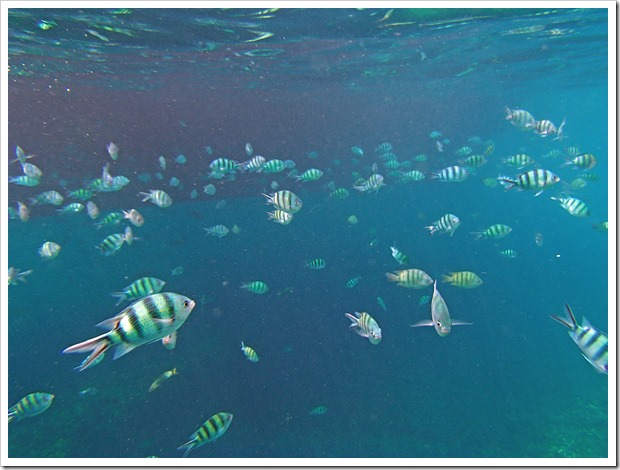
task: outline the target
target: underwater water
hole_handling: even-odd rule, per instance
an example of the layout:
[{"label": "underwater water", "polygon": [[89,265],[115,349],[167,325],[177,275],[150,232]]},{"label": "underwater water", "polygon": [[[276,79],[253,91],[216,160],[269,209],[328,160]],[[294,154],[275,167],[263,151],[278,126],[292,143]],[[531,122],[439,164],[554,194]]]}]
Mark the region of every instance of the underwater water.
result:
[{"label": "underwater water", "polygon": [[[608,457],[608,378],[586,362],[565,327],[549,318],[570,305],[579,323],[584,315],[600,332],[608,332],[608,238],[600,223],[608,221],[608,117],[607,9],[253,9],[9,9],[9,159],[19,145],[43,174],[37,186],[9,185],[9,206],[26,203],[30,219],[8,219],[8,266],[33,272],[8,289],[8,405],[35,391],[55,394],[52,406],[42,414],[9,424],[8,457],[85,458],[182,457],[177,448],[210,417],[222,411],[235,415],[225,435],[190,452],[193,458],[343,457],[460,458]],[[95,325],[128,307],[110,295],[146,275],[167,281],[163,291],[185,295],[197,303],[170,351],[156,341],[113,361],[111,350],[99,365],[76,372],[86,354],[62,354],[63,349],[106,332]],[[389,282],[385,273],[412,268],[424,270],[436,283],[454,321],[468,322],[441,338],[432,327],[410,328],[413,323],[431,319],[432,285],[414,290]],[[61,214],[56,210],[78,200],[67,195],[101,176],[106,163],[112,176],[126,176],[131,182],[116,191],[95,192],[91,199],[101,211],[97,221],[82,212]],[[106,257],[96,247],[108,235],[124,231],[129,222],[96,228],[107,213],[137,208],[146,222],[132,231],[137,239]],[[209,166],[217,157],[246,162],[256,155],[295,162],[295,167],[276,173],[240,171],[218,178]],[[276,188],[296,193],[304,205],[287,226],[268,219],[265,196]],[[561,181],[541,191],[507,189],[498,174],[510,179],[537,168],[552,171]],[[544,136],[532,128],[520,129],[506,119],[505,107],[529,111],[537,121],[552,120],[557,132]],[[352,331],[345,313],[368,312],[382,329],[378,345]],[[463,182],[439,182],[431,174],[460,163],[470,155],[483,155],[487,164],[468,167],[469,175]],[[442,275],[461,271],[476,272],[484,284],[468,290],[442,281]],[[449,212],[461,221],[452,236],[425,229]],[[576,217],[551,198],[573,197],[587,204],[589,216]],[[163,189],[173,200],[171,207],[157,207],[137,193]],[[48,189],[65,196],[61,207],[28,202]],[[500,240],[475,237],[493,224],[507,224],[513,230]],[[37,250],[48,240],[63,247],[56,258],[43,261]],[[597,166],[587,170],[566,162],[586,153],[596,155]],[[378,173],[386,185],[375,192],[353,189]],[[314,167],[324,173],[317,181],[297,181],[294,176]],[[521,168],[504,161],[521,153],[536,161]],[[152,393],[148,388],[164,371],[179,371]],[[270,290],[259,295],[239,286],[261,280]],[[249,362],[239,347],[242,341],[258,353],[259,362]],[[231,231],[219,239],[203,229],[221,224]],[[425,180],[406,182],[401,172],[422,171]],[[409,257],[402,266],[391,254],[394,245]],[[7,164],[10,177],[23,175],[18,161]],[[311,269],[305,265],[316,257],[326,260],[324,269]],[[330,194],[338,187],[350,191],[344,200]],[[117,160],[105,148],[111,141],[119,147]],[[391,143],[393,158],[385,157],[383,143]],[[514,259],[500,255],[502,250],[515,250]],[[215,185],[215,195],[204,193],[207,184]]]}]

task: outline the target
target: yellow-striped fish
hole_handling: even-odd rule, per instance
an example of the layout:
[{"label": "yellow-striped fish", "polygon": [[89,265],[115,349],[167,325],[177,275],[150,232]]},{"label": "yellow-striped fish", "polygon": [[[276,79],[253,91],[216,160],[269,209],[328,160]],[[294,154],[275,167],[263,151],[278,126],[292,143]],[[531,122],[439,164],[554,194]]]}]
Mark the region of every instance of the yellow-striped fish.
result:
[{"label": "yellow-striped fish", "polygon": [[459,272],[452,272],[447,275],[442,275],[442,279],[444,283],[449,283],[454,286],[465,288],[469,289],[479,287],[483,282],[481,278],[476,274],[472,272],[466,271]]},{"label": "yellow-striped fish", "polygon": [[211,417],[195,432],[190,436],[190,440],[176,449],[179,450],[185,450],[183,457],[186,457],[194,448],[199,447],[209,442],[214,441],[225,433],[232,421],[234,415],[224,412],[220,412]]},{"label": "yellow-striped fish", "polygon": [[171,378],[173,376],[178,374],[177,370],[178,369],[174,368],[173,369],[165,372],[160,375],[151,385],[149,389],[149,392],[151,392],[158,388],[165,382]]},{"label": "yellow-striped fish", "polygon": [[47,410],[51,405],[54,398],[54,394],[39,392],[32,393],[24,397],[8,410],[8,421],[9,423],[23,419],[32,417],[40,414]]},{"label": "yellow-striped fish", "polygon": [[381,340],[382,336],[380,327],[374,319],[366,312],[355,312],[355,316],[349,313],[344,313],[352,322],[349,328],[354,330],[359,335],[368,339],[374,345],[378,344]]},{"label": "yellow-striped fish", "polygon": [[255,363],[259,361],[259,357],[258,355],[254,349],[250,347],[245,345],[243,341],[241,343],[241,349],[246,358],[250,361]]},{"label": "yellow-striped fish", "polygon": [[432,284],[433,282],[432,278],[426,273],[419,269],[407,269],[405,270],[400,270],[393,273],[386,273],[386,276],[389,281],[396,282],[399,286],[418,289],[424,288]]}]

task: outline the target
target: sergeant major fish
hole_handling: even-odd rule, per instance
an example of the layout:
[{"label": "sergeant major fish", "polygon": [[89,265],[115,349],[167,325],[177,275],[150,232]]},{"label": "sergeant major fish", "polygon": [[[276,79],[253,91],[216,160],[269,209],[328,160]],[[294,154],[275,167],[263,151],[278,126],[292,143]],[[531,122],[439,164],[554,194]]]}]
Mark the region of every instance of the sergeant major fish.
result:
[{"label": "sergeant major fish", "polygon": [[381,341],[382,337],[381,329],[375,320],[366,312],[355,312],[355,316],[349,313],[345,313],[345,316],[351,320],[352,322],[349,328],[354,330],[359,335],[363,337],[368,338],[372,345],[376,345]]},{"label": "sergeant major fish", "polygon": [[225,433],[232,421],[234,415],[224,412],[220,412],[211,417],[195,432],[190,436],[190,440],[176,449],[179,450],[185,450],[183,457],[187,457],[194,448],[199,447],[209,442],[214,441]]},{"label": "sergeant major fish", "polygon": [[26,418],[30,418],[40,414],[47,410],[50,407],[55,396],[52,394],[40,392],[36,392],[25,396],[8,410],[8,423]]}]

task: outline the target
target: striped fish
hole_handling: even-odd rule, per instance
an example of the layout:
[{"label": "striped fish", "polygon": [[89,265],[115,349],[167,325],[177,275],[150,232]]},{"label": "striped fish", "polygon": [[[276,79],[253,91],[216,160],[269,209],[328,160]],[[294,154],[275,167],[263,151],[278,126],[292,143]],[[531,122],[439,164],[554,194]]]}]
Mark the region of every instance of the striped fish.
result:
[{"label": "striped fish", "polygon": [[259,361],[259,357],[258,355],[253,348],[250,347],[245,345],[243,341],[241,343],[241,349],[243,353],[248,360],[252,362],[257,362]]},{"label": "striped fish", "polygon": [[481,232],[470,232],[476,235],[475,241],[481,238],[500,239],[506,237],[512,230],[512,228],[506,225],[502,224],[494,224],[489,227]]},{"label": "striped fish", "polygon": [[349,288],[353,288],[361,281],[362,277],[358,276],[348,280],[346,283],[346,287]]},{"label": "striped fish", "polygon": [[207,443],[215,440],[223,435],[231,424],[233,417],[232,413],[220,412],[211,417],[195,432],[190,436],[190,440],[186,443],[178,447],[177,450],[185,450],[183,457],[187,457],[194,448],[199,447]]},{"label": "striped fish", "polygon": [[579,347],[585,359],[598,371],[605,374],[608,374],[608,337],[603,333],[593,328],[584,316],[581,326],[576,322],[575,317],[569,305],[565,303],[565,312],[569,318],[564,319],[554,315],[549,316],[565,326],[570,330],[568,334]]},{"label": "striped fish", "polygon": [[466,168],[454,165],[443,169],[439,171],[431,174],[430,179],[436,179],[440,182],[462,182],[469,176],[469,172]]},{"label": "striped fish", "polygon": [[406,172],[397,172],[400,183],[416,182],[425,180],[425,175],[421,172],[417,170],[414,170]]},{"label": "striped fish", "polygon": [[117,225],[123,220],[124,216],[122,212],[110,212],[103,217],[100,221],[95,223],[95,225],[99,230],[101,227]]},{"label": "striped fish", "polygon": [[524,110],[517,109],[513,110],[505,106],[506,114],[507,112],[506,120],[509,120],[516,127],[522,130],[529,130],[534,128],[536,123],[534,118],[528,111]]},{"label": "striped fish", "polygon": [[330,193],[330,197],[337,199],[341,199],[339,200],[345,199],[350,195],[349,191],[345,188],[338,188],[336,189]]},{"label": "striped fish", "polygon": [[117,315],[96,325],[102,328],[112,328],[107,333],[66,348],[62,353],[81,353],[90,352],[88,358],[76,368],[81,371],[91,366],[94,360],[112,346],[116,346],[114,359],[121,357],[137,347],[162,339],[170,335],[183,325],[195,306],[195,301],[179,294],[167,292],[150,295],[131,304]]},{"label": "striped fish", "polygon": [[29,159],[34,157],[34,155],[30,155],[26,156],[24,151],[23,150],[20,146],[16,146],[15,152],[16,152],[17,159],[11,161],[11,163],[17,162],[18,161],[22,164],[26,162],[26,159]]},{"label": "striped fish", "polygon": [[384,154],[390,152],[393,148],[392,144],[387,142],[385,142],[380,144],[375,148],[375,152],[377,153]]},{"label": "striped fish", "polygon": [[308,262],[305,266],[314,269],[318,270],[323,269],[326,267],[326,263],[325,259],[321,258],[317,258]]},{"label": "striped fish", "polygon": [[507,249],[499,251],[498,250],[499,255],[505,258],[509,258],[513,259],[517,257],[517,252],[513,249]]},{"label": "striped fish", "polygon": [[284,225],[288,225],[293,219],[293,214],[286,212],[282,210],[277,209],[272,212],[267,212],[268,220],[272,220],[277,223]]},{"label": "striped fish", "polygon": [[84,205],[80,203],[72,203],[57,210],[60,214],[75,213],[83,211],[84,207]]},{"label": "striped fish", "polygon": [[561,206],[570,214],[577,217],[586,217],[590,215],[590,211],[584,202],[579,199],[571,197],[551,197],[551,199],[559,201]]},{"label": "striped fish", "polygon": [[239,164],[238,167],[240,171],[247,171],[254,172],[260,170],[267,160],[262,156],[258,155],[245,162]]},{"label": "striped fish", "polygon": [[361,157],[364,155],[364,151],[361,147],[355,146],[354,146],[350,149],[353,154],[354,154]]},{"label": "striped fish", "polygon": [[32,187],[37,186],[40,182],[39,178],[35,178],[30,176],[24,175],[16,177],[9,177],[8,182],[10,183],[14,183],[18,185]]},{"label": "striped fish", "polygon": [[276,173],[284,171],[286,168],[286,164],[281,160],[277,159],[273,159],[264,163],[256,172],[269,173]]},{"label": "striped fish", "polygon": [[143,297],[161,292],[162,289],[165,284],[165,281],[152,277],[143,277],[133,282],[121,291],[111,293],[112,296],[119,298],[117,305],[121,304],[124,300],[136,300]]},{"label": "striped fish", "polygon": [[268,205],[273,205],[279,210],[293,214],[299,212],[303,206],[303,202],[294,192],[287,190],[282,190],[268,195],[263,193],[267,200]]},{"label": "striped fish", "polygon": [[109,256],[116,253],[122,246],[125,241],[125,233],[115,233],[108,236],[98,245],[96,245],[96,248],[99,249],[104,256]]},{"label": "striped fish", "polygon": [[150,190],[148,193],[144,192],[140,192],[139,195],[144,196],[143,202],[149,201],[161,208],[166,208],[172,205],[172,199],[165,191],[161,190]]},{"label": "striped fish", "polygon": [[390,247],[393,258],[400,264],[404,264],[408,263],[408,256],[404,254],[404,253],[397,249],[396,244],[396,243],[393,244],[395,245]]},{"label": "striped fish", "polygon": [[574,169],[577,168],[587,170],[591,169],[595,166],[597,162],[596,158],[593,154],[588,153],[582,154],[576,156],[572,159],[566,159],[567,161],[562,166],[572,165]]},{"label": "striped fish", "polygon": [[452,214],[445,214],[439,219],[435,221],[430,225],[424,228],[429,229],[431,235],[437,232],[450,234],[451,237],[460,224],[460,219],[456,215]]},{"label": "striped fish", "polygon": [[311,181],[315,181],[319,179],[323,176],[323,171],[313,168],[311,169],[305,171],[305,172],[298,176],[296,178],[297,181],[307,182]]},{"label": "striped fish", "polygon": [[354,330],[359,335],[368,339],[374,346],[380,342],[382,337],[380,328],[376,321],[366,312],[355,312],[355,316],[349,313],[345,313],[345,316],[351,320],[352,322],[349,328]]},{"label": "striped fish", "polygon": [[545,137],[551,135],[556,134],[558,131],[554,124],[548,120],[539,120],[541,121],[536,121],[533,129],[535,133],[542,137]]},{"label": "striped fish", "polygon": [[40,414],[47,410],[50,407],[55,396],[52,394],[41,392],[35,392],[24,397],[8,410],[8,423],[35,416]]},{"label": "striped fish", "polygon": [[83,201],[87,201],[88,199],[92,198],[94,194],[92,190],[88,189],[81,188],[74,191],[70,191],[67,193],[68,197],[79,199]]},{"label": "striped fish", "polygon": [[236,161],[226,158],[217,158],[210,163],[209,166],[212,171],[220,174],[235,173],[239,165]]},{"label": "striped fish", "polygon": [[383,176],[379,174],[373,174],[373,175],[359,184],[354,185],[354,189],[355,189],[361,192],[378,192],[379,189],[385,185]]},{"label": "striped fish", "polygon": [[22,163],[22,167],[23,173],[27,176],[34,178],[39,179],[43,176],[43,172],[35,165],[30,163]]},{"label": "striped fish", "polygon": [[207,233],[208,235],[215,236],[219,238],[221,238],[225,236],[229,233],[229,229],[226,226],[219,224],[212,227],[205,227],[204,229]]},{"label": "striped fish", "polygon": [[419,269],[407,269],[405,270],[400,270],[393,273],[386,273],[386,276],[389,281],[397,282],[397,285],[408,288],[422,289],[433,283],[432,278],[425,272]]},{"label": "striped fish", "polygon": [[453,325],[471,325],[471,323],[463,322],[451,319],[447,305],[436,287],[437,281],[434,281],[434,290],[431,302],[431,320],[424,320],[411,325],[411,327],[430,326],[434,327],[439,336],[443,337],[449,334]]},{"label": "striped fish", "polygon": [[319,405],[312,409],[309,414],[313,416],[319,416],[325,414],[327,411],[327,407],[324,405]]},{"label": "striped fish", "polygon": [[38,204],[48,204],[58,206],[62,204],[64,198],[61,194],[54,190],[50,190],[42,193],[35,198],[31,198],[30,201],[31,205]]},{"label": "striped fish", "polygon": [[469,289],[479,287],[483,282],[481,278],[476,274],[472,272],[466,271],[459,272],[452,272],[447,275],[442,275],[442,281],[445,283],[449,283],[454,286],[465,288]]},{"label": "striped fish", "polygon": [[44,260],[50,260],[56,258],[61,250],[61,246],[54,242],[48,241],[43,244],[39,250],[40,257]]},{"label": "striped fish", "polygon": [[484,165],[489,162],[484,155],[478,154],[468,156],[467,158],[458,161],[458,163],[466,167],[471,168],[478,168]]},{"label": "striped fish", "polygon": [[503,163],[516,166],[520,169],[528,165],[535,163],[535,162],[529,155],[525,154],[517,154],[512,156],[508,157],[503,160]]},{"label": "striped fish", "polygon": [[246,283],[242,283],[241,288],[245,289],[256,294],[262,294],[266,293],[269,289],[267,285],[267,284],[262,281],[251,281],[253,282]]},{"label": "striped fish", "polygon": [[171,370],[166,371],[159,376],[151,385],[149,388],[149,392],[151,392],[155,390],[160,387],[163,383],[170,379],[173,376],[178,374],[177,368],[176,367]]}]

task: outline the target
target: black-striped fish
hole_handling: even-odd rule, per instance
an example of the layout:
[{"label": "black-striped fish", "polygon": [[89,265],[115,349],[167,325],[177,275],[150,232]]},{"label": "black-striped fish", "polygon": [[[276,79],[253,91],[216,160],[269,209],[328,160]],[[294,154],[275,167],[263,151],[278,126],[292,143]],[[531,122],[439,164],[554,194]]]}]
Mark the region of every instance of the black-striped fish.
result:
[{"label": "black-striped fish", "polygon": [[584,202],[579,199],[571,197],[551,197],[550,199],[559,201],[561,206],[570,214],[577,217],[586,217],[590,215],[590,211]]},{"label": "black-striped fish", "polygon": [[411,327],[430,326],[434,327],[439,336],[443,337],[449,334],[453,325],[471,325],[471,323],[454,320],[451,319],[447,305],[436,287],[437,281],[435,281],[433,294],[431,302],[431,320],[424,320],[411,325]]},{"label": "black-striped fish", "polygon": [[429,179],[436,179],[440,182],[463,182],[469,176],[469,172],[466,168],[454,165],[433,173]]},{"label": "black-striped fish", "polygon": [[153,382],[149,388],[149,392],[151,392],[155,390],[161,386],[162,384],[168,380],[173,376],[178,374],[177,370],[178,369],[174,368],[172,370],[168,370],[163,373]]},{"label": "black-striped fish", "polygon": [[517,154],[506,158],[503,161],[503,163],[511,165],[516,166],[520,169],[528,165],[535,163],[535,162],[529,155],[525,154]]},{"label": "black-striped fish", "polygon": [[220,238],[221,238],[225,236],[229,233],[229,230],[226,226],[219,224],[212,227],[205,227],[204,230],[208,233],[206,234]]},{"label": "black-striped fish", "polygon": [[209,168],[215,173],[222,174],[235,173],[238,167],[239,167],[239,163],[233,160],[227,158],[218,158],[214,160],[209,164]]},{"label": "black-striped fish", "polygon": [[299,212],[303,206],[303,202],[294,192],[287,190],[281,190],[269,195],[263,193],[267,200],[268,205],[273,205],[279,210],[293,214]]},{"label": "black-striped fish", "polygon": [[326,267],[326,263],[325,259],[321,258],[317,258],[308,262],[305,266],[314,269],[318,270],[323,269]]},{"label": "black-striped fish", "polygon": [[345,199],[350,195],[349,191],[345,188],[338,188],[336,189],[330,193],[330,197],[337,199],[341,199],[339,200]]},{"label": "black-striped fish", "polygon": [[430,235],[432,235],[437,232],[450,234],[451,237],[455,230],[459,227],[460,223],[460,219],[456,215],[452,214],[445,214],[439,219],[435,221],[430,225],[424,228],[429,229]]},{"label": "black-striped fish", "polygon": [[312,409],[309,414],[313,416],[319,416],[325,414],[327,411],[327,407],[324,405],[319,405]]},{"label": "black-striped fish", "polygon": [[32,187],[37,186],[40,182],[39,178],[35,178],[30,176],[24,175],[16,177],[9,177],[8,180],[9,183],[14,183],[18,185]]},{"label": "black-striped fish", "polygon": [[161,292],[161,291],[165,284],[165,281],[152,277],[144,277],[136,280],[119,292],[114,292],[110,294],[119,299],[116,305],[120,304],[126,300],[136,300],[143,297]]},{"label": "black-striped fish", "polygon": [[269,173],[276,173],[284,171],[287,168],[285,162],[279,159],[273,159],[265,162],[256,172]]},{"label": "black-striped fish", "polygon": [[259,361],[259,357],[255,350],[249,346],[246,346],[242,340],[241,345],[241,349],[243,353],[248,360],[252,362],[257,362]]},{"label": "black-striped fish", "polygon": [[584,153],[586,154],[581,154],[576,156],[572,159],[567,158],[566,164],[565,162],[562,166],[572,165],[572,167],[586,170],[590,170],[596,165],[597,161],[595,155],[588,153]]},{"label": "black-striped fish", "polygon": [[242,283],[241,288],[245,289],[256,294],[262,294],[266,293],[269,289],[266,283],[262,281],[251,281],[253,282],[246,283]]},{"label": "black-striped fish", "polygon": [[513,259],[517,257],[517,252],[513,249],[504,249],[506,250],[502,250],[498,251],[498,255],[499,253],[501,257]]},{"label": "black-striped fish", "polygon": [[607,335],[593,328],[584,316],[581,326],[576,321],[574,315],[569,305],[565,303],[565,312],[569,318],[564,319],[554,315],[549,316],[565,326],[570,330],[568,334],[579,347],[585,359],[598,371],[605,374],[608,374],[608,339]]},{"label": "black-striped fish", "polygon": [[397,285],[408,288],[421,289],[426,287],[433,283],[432,278],[425,272],[419,269],[407,269],[405,270],[400,270],[393,273],[386,273],[386,276],[389,281],[397,282]]},{"label": "black-striped fish", "polygon": [[354,189],[355,189],[361,192],[378,192],[381,187],[385,186],[384,179],[382,175],[378,174],[374,174],[366,180],[364,180],[358,184],[354,185]]},{"label": "black-striped fish", "polygon": [[377,153],[384,154],[390,152],[393,148],[392,144],[387,142],[385,142],[380,144],[375,148],[375,152]]},{"label": "black-striped fish", "polygon": [[345,313],[345,316],[351,320],[352,322],[349,328],[354,330],[359,335],[368,339],[374,345],[378,344],[381,340],[382,336],[381,329],[375,320],[366,312],[355,312],[355,316],[349,313]]},{"label": "black-striped fish", "polygon": [[111,226],[120,224],[124,217],[122,212],[111,212],[102,217],[101,221],[94,223],[98,230],[99,228],[106,226]]},{"label": "black-striped fish", "polygon": [[505,120],[509,120],[516,127],[522,130],[529,130],[534,128],[536,122],[534,118],[528,111],[519,109],[512,110],[506,106],[505,108],[507,115]]},{"label": "black-striped fish", "polygon": [[408,263],[408,256],[402,252],[396,247],[396,243],[394,243],[394,246],[391,246],[390,249],[393,257],[400,265]]},{"label": "black-striped fish", "polygon": [[84,205],[80,203],[72,203],[59,209],[56,210],[61,214],[74,213],[80,212],[84,209]]},{"label": "black-striped fish", "polygon": [[125,233],[115,233],[108,236],[98,245],[96,245],[96,248],[99,249],[104,256],[109,256],[116,253],[122,246],[125,241]]},{"label": "black-striped fish", "polygon": [[535,122],[533,129],[535,133],[542,137],[544,137],[555,134],[559,131],[552,122],[548,120],[541,120]]},{"label": "black-striped fish", "polygon": [[88,199],[92,198],[94,194],[92,190],[83,188],[80,188],[74,191],[70,191],[67,193],[68,197],[73,197],[71,198],[79,199],[83,201],[87,201]]},{"label": "black-striped fish", "polygon": [[284,211],[279,209],[277,209],[272,212],[267,212],[268,220],[273,220],[273,221],[282,225],[288,225],[293,219],[293,214]]},{"label": "black-striped fish", "polygon": [[35,416],[40,414],[47,410],[51,405],[54,398],[53,394],[41,392],[36,392],[28,395],[19,400],[16,404],[9,408],[8,413],[8,423]]},{"label": "black-striped fish", "polygon": [[468,156],[467,158],[458,161],[459,164],[464,166],[468,168],[478,168],[484,165],[489,162],[484,155],[478,154]]},{"label": "black-striped fish", "polygon": [[143,202],[149,201],[161,208],[166,208],[172,205],[173,202],[171,197],[163,190],[150,190],[148,193],[144,192],[140,192],[139,195],[144,196]]},{"label": "black-striped fish", "polygon": [[190,440],[186,443],[178,447],[177,450],[185,450],[183,457],[187,457],[193,449],[215,440],[223,435],[231,424],[233,417],[232,413],[220,412],[211,417],[195,432],[190,436]]},{"label": "black-striped fish", "polygon": [[346,287],[349,288],[353,288],[360,282],[362,278],[361,276],[357,276],[348,280],[346,283]]},{"label": "black-striped fish", "polygon": [[29,202],[33,205],[38,204],[48,204],[58,206],[62,204],[64,198],[61,194],[54,190],[50,190],[42,193],[35,198],[31,198]]},{"label": "black-striped fish", "polygon": [[313,168],[311,169],[305,171],[305,172],[298,176],[296,176],[296,180],[299,181],[305,182],[314,181],[320,179],[323,175],[323,171]]},{"label": "black-striped fish", "polygon": [[442,281],[445,283],[449,283],[454,286],[464,288],[470,289],[478,287],[483,283],[483,280],[475,273],[468,271],[462,271],[460,272],[452,272],[447,275],[442,275]]},{"label": "black-striped fish", "polygon": [[479,239],[479,238],[500,239],[505,237],[512,231],[511,227],[504,224],[495,224],[490,226],[482,232],[470,232],[476,235],[475,241]]},{"label": "black-striped fish", "polygon": [[257,155],[247,161],[239,164],[238,167],[240,171],[244,171],[249,170],[250,172],[254,172],[261,169],[264,164],[265,164],[266,160],[263,156]]},{"label": "black-striped fish", "polygon": [[195,301],[179,294],[167,292],[150,295],[135,302],[113,317],[96,325],[102,328],[112,328],[107,333],[66,348],[62,353],[82,353],[91,352],[88,357],[77,369],[81,371],[89,367],[95,359],[111,347],[116,346],[114,359],[121,357],[137,347],[162,339],[170,335],[183,325],[195,306]]},{"label": "black-striped fish", "polygon": [[34,178],[39,179],[43,176],[43,172],[35,165],[31,163],[21,163],[22,167],[23,173],[27,176]]}]

